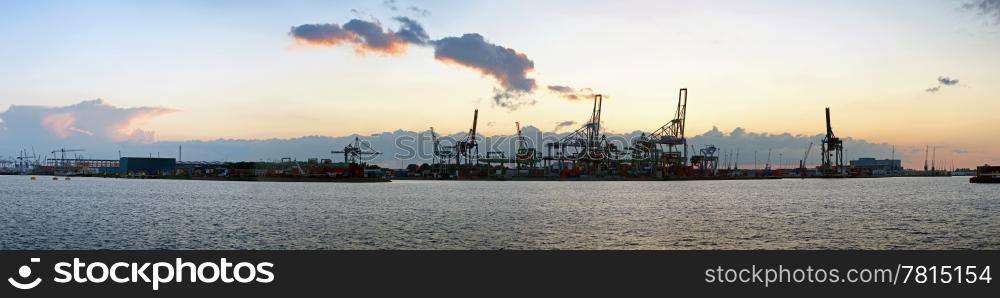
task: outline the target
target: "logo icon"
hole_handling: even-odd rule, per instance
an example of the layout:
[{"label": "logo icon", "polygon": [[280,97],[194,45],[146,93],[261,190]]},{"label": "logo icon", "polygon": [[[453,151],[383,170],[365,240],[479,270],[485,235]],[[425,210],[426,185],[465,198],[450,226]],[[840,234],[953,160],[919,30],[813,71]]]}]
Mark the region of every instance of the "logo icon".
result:
[{"label": "logo icon", "polygon": [[[37,286],[42,280],[41,278],[36,278],[35,280],[28,283],[23,283],[19,282],[12,277],[8,278],[8,282],[14,287],[19,289],[26,290],[31,289]],[[18,270],[18,274],[21,278],[28,279],[32,272],[31,269],[28,265],[22,265]],[[30,263],[40,263],[40,258],[30,258]]]}]

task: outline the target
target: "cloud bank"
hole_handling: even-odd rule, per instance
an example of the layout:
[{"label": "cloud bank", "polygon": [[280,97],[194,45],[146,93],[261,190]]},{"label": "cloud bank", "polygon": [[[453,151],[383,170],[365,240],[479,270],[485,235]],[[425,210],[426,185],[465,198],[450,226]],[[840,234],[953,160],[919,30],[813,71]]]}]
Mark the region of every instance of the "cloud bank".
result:
[{"label": "cloud bank", "polygon": [[[689,138],[688,143],[696,150],[708,145],[718,146],[721,152],[720,157],[720,168],[727,159],[737,163],[736,156],[738,152],[740,168],[751,168],[755,163],[755,153],[758,167],[763,168],[767,160],[768,151],[771,150],[771,163],[773,167],[783,163],[785,167],[797,167],[799,161],[805,157],[805,152],[811,141],[814,145],[807,161],[810,166],[816,166],[820,161],[820,144],[825,134],[807,135],[795,135],[787,133],[775,134],[750,132],[743,128],[738,127],[727,133],[714,127],[707,132]],[[886,159],[892,157],[892,145],[881,143],[876,143],[859,139],[845,138],[845,160],[852,160],[862,157],[872,157],[880,159]],[[903,148],[897,148],[896,159],[904,159],[904,164],[909,155],[903,153]]]},{"label": "cloud bank", "polygon": [[[399,168],[411,163],[430,163],[432,150],[429,131],[414,131],[398,130],[370,135],[353,135],[336,137],[322,136],[311,136],[287,139],[241,140],[224,139],[208,141],[160,142],[145,144],[131,144],[123,150],[123,154],[143,156],[159,152],[164,156],[175,156],[178,146],[183,146],[185,159],[211,161],[244,161],[277,160],[283,157],[290,157],[300,160],[311,158],[331,158],[339,161],[343,156],[329,154],[331,150],[340,149],[353,141],[356,136],[370,143],[373,149],[384,153],[371,162],[386,167]],[[786,167],[796,167],[810,142],[815,143],[809,158],[809,166],[816,166],[819,162],[819,146],[822,134],[804,135],[757,133],[738,128],[726,133],[714,128],[706,132],[689,137],[690,150],[696,150],[708,145],[717,145],[720,149],[720,160],[736,162],[735,158],[738,151],[740,168],[753,168],[756,151],[758,167],[763,168],[767,160],[767,151],[772,149],[771,164],[776,168],[780,163]],[[845,142],[847,159],[862,157],[890,158],[893,146],[848,138]],[[512,127],[510,133],[491,136],[480,136],[480,152],[501,151],[510,156],[516,151],[515,138],[516,132]],[[558,140],[571,132],[546,132],[530,125],[522,128],[522,133],[530,145],[544,152],[545,148],[538,140]],[[465,131],[449,134],[438,134],[438,138],[444,145],[466,137]],[[609,140],[629,140],[638,136],[641,132],[635,131],[628,133],[607,133]],[[904,148],[897,148],[896,157],[906,159],[912,155],[911,161],[922,161],[923,151],[912,154],[904,153]],[[938,151],[938,157],[942,159],[942,153]],[[564,126],[572,127],[574,123]]]},{"label": "cloud bank", "polygon": [[77,142],[85,139],[100,142],[121,142],[150,143],[155,141],[155,132],[139,129],[140,125],[154,118],[173,112],[175,110],[159,107],[144,107],[124,108],[113,106],[100,99],[94,99],[63,107],[25,106],[13,105],[6,111],[0,113],[0,118],[3,122],[3,128],[0,132],[0,139],[8,146],[15,146],[23,142],[57,143],[64,142]]}]

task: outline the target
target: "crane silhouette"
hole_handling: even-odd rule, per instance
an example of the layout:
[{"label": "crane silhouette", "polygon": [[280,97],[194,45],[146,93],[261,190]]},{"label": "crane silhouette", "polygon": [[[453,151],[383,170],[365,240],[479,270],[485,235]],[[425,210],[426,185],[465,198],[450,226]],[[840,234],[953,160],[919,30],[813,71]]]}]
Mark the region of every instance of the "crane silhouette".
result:
[{"label": "crane silhouette", "polygon": [[[331,151],[331,153],[336,154],[344,154],[344,162],[358,164],[363,156],[376,156],[382,153],[371,149],[366,143],[362,143],[359,138],[356,137],[354,142],[346,146],[343,150],[339,150]],[[364,144],[367,148],[362,148]]]},{"label": "crane silhouette", "polygon": [[61,149],[50,151],[52,152],[54,158],[56,153],[61,153],[59,163],[61,165],[66,163],[66,153],[77,152],[86,151],[83,149],[71,149],[61,148]]}]

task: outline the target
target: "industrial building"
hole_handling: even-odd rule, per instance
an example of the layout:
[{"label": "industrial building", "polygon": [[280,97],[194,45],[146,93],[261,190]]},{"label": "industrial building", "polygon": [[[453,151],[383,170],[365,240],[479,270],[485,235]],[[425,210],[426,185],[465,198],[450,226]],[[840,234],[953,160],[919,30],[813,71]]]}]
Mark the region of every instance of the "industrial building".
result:
[{"label": "industrial building", "polygon": [[902,172],[901,160],[891,159],[859,158],[860,159],[850,161],[850,166],[853,171],[857,171],[859,175],[868,176],[887,176],[896,175]]},{"label": "industrial building", "polygon": [[120,174],[124,176],[151,176],[172,175],[176,167],[176,159],[172,158],[157,158],[135,157],[122,157],[119,162],[120,168]]}]

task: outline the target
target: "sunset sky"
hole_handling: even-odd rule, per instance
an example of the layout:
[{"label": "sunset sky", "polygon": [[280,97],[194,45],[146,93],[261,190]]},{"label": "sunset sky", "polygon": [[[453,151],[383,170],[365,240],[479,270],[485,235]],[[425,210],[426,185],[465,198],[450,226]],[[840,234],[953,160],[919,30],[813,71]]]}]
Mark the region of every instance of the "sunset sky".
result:
[{"label": "sunset sky", "polygon": [[[621,132],[656,129],[672,117],[678,88],[689,88],[688,133],[699,134],[716,126],[726,132],[738,127],[761,133],[819,134],[824,131],[823,107],[831,107],[836,134],[906,148],[941,146],[967,167],[986,162],[1000,163],[1000,0],[771,1],[373,1],[3,1],[0,12],[0,113],[12,105],[62,107],[98,98],[115,107],[151,107],[115,125],[115,130],[155,132],[156,140],[207,140],[221,138],[283,138],[313,135],[371,134],[385,131],[434,129],[450,133],[469,129],[473,109],[480,109],[480,127],[484,134],[513,134],[515,121],[550,131],[559,121],[586,121],[591,101],[566,99],[546,87],[565,86],[607,94],[603,118],[607,130]],[[510,90],[501,80],[473,67],[435,58],[445,39],[478,33],[486,43],[511,50],[534,63],[526,76],[538,85],[520,95],[517,109],[497,105],[493,98],[496,91]],[[293,27],[310,24],[344,24],[354,19],[377,24],[389,33],[401,30],[400,15],[419,23],[429,36],[428,44],[405,44],[391,53],[358,50],[354,43],[320,44],[304,42],[291,34]],[[60,114],[45,118],[46,124],[76,129]]]}]

